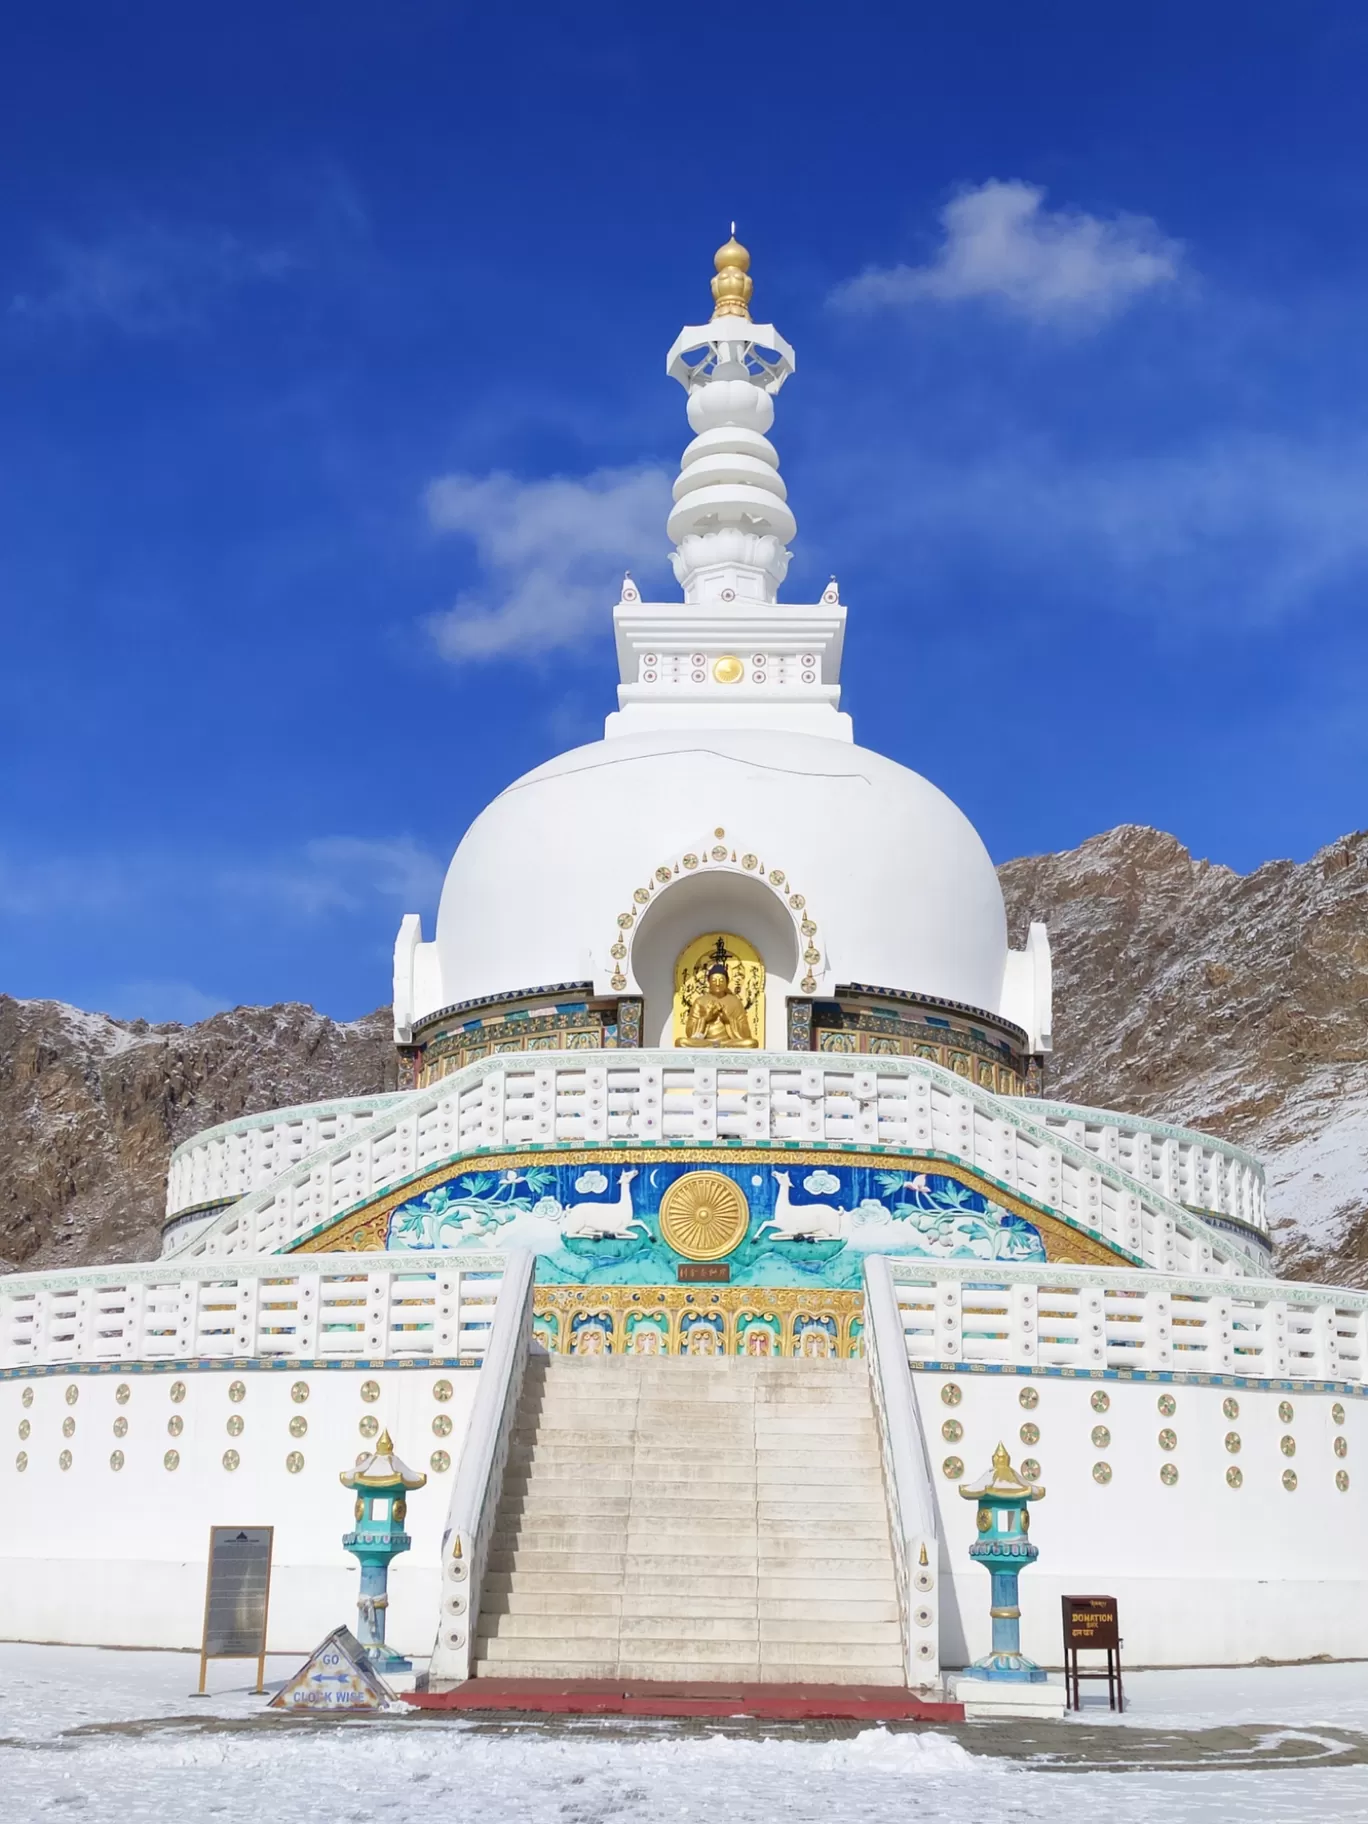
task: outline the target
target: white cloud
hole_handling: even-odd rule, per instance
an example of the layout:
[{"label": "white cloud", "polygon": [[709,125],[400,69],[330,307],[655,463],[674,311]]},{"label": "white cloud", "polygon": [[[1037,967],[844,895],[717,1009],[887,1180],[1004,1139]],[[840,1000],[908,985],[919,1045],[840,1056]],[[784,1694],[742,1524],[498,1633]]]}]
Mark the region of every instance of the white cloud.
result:
[{"label": "white cloud", "polygon": [[483,477],[455,474],[436,479],[424,495],[430,524],[439,532],[460,534],[472,542],[486,579],[482,589],[460,595],[450,609],[430,617],[427,625],[441,655],[456,662],[510,655],[528,658],[576,643],[587,626],[606,623],[624,568],[645,569],[658,563],[665,549],[664,524],[669,504],[669,477],[658,467],[599,470],[583,479],[555,478],[527,483],[500,472]]},{"label": "white cloud", "polygon": [[959,559],[972,547],[998,562],[1032,571],[1075,596],[1085,594],[1101,609],[1182,618],[1194,625],[1219,620],[1232,627],[1269,625],[1303,612],[1328,588],[1368,574],[1368,439],[1299,439],[1242,433],[1207,441],[1193,449],[1142,457],[1090,456],[1059,452],[1044,444],[1014,444],[975,464],[958,467],[919,451],[892,462],[900,529],[925,556],[935,549]]},{"label": "white cloud", "polygon": [[406,835],[388,838],[335,835],[308,840],[293,849],[247,855],[188,854],[164,849],[58,857],[0,855],[0,918],[85,918],[97,912],[109,919],[139,915],[146,906],[214,904],[215,909],[270,906],[305,921],[356,911],[380,900],[409,907],[434,905],[440,890],[446,862]]},{"label": "white cloud", "polygon": [[1043,208],[1045,190],[1025,182],[991,180],[956,197],[940,212],[945,236],[933,259],[923,265],[872,269],[838,287],[834,300],[849,309],[897,308],[926,301],[993,300],[1008,310],[1040,323],[1090,324],[1115,314],[1139,294],[1175,282],[1182,258],[1181,244],[1163,235],[1152,218],[1122,214],[1106,219],[1075,210]]},{"label": "white cloud", "polygon": [[152,221],[136,221],[84,240],[52,234],[44,247],[44,278],[34,288],[14,294],[8,303],[10,317],[36,324],[110,328],[132,337],[152,337],[180,333],[200,323],[216,295],[253,284],[278,280],[293,270],[294,260],[280,249],[252,247],[227,230],[211,227],[168,227]]},{"label": "white cloud", "polygon": [[219,879],[224,889],[275,902],[307,920],[356,910],[377,897],[408,907],[436,904],[445,870],[443,861],[407,837],[384,839],[335,836],[308,840],[298,852],[222,870]]}]

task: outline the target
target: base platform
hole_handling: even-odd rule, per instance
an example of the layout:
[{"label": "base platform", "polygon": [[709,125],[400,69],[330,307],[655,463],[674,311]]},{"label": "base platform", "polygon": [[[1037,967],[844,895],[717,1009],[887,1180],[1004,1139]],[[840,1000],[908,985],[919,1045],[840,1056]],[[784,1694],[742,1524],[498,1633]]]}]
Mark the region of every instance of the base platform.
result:
[{"label": "base platform", "polygon": [[902,1687],[753,1683],[712,1683],[680,1681],[510,1679],[478,1678],[443,1692],[416,1691],[404,1694],[404,1701],[423,1709],[475,1712],[519,1712],[577,1715],[633,1715],[683,1718],[748,1716],[778,1720],[828,1720],[958,1722],[964,1720],[964,1705],[923,1697]]}]

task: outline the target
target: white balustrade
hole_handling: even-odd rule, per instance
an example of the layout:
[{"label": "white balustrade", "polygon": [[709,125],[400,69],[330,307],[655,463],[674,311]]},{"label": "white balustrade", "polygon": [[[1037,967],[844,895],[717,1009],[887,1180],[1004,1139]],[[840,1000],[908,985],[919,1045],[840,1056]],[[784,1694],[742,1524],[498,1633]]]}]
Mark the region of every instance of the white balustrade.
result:
[{"label": "white balustrade", "polygon": [[[287,1169],[366,1124],[386,1108],[408,1101],[409,1091],[330,1101],[273,1111],[224,1123],[200,1132],[174,1150],[168,1172],[166,1210],[168,1222],[182,1212],[242,1196],[271,1182]],[[392,1128],[387,1140],[392,1156],[383,1140],[377,1140],[377,1164],[399,1176],[407,1168],[400,1152],[408,1129]]]},{"label": "white balustrade", "polygon": [[1258,1160],[1238,1147],[1194,1131],[1117,1112],[1033,1099],[1030,1106],[1040,1124],[1157,1190],[1176,1203],[1236,1221],[1266,1235],[1265,1172]]},{"label": "white balustrade", "polygon": [[1143,1271],[888,1260],[910,1361],[1026,1367],[1179,1372],[1365,1383],[1368,1379],[1368,1294],[1272,1281],[1179,1278]]},{"label": "white balustrade", "polygon": [[675,1051],[514,1054],[481,1060],[425,1089],[390,1101],[371,1122],[297,1163],[167,1250],[168,1260],[283,1252],[302,1237],[415,1172],[486,1149],[727,1140],[862,1148],[878,1146],[951,1155],[1002,1184],[1074,1219],[1149,1265],[1168,1272],[1244,1274],[1264,1265],[1255,1243],[1213,1228],[1155,1187],[1150,1164],[1141,1178],[1043,1119],[1034,1100],[995,1095],[921,1059],[716,1053],[697,1063]]},{"label": "white balustrade", "polygon": [[507,1260],[503,1254],[464,1254],[443,1256],[318,1254],[298,1257],[298,1267],[278,1259],[223,1262],[213,1259],[147,1266],[80,1269],[66,1274],[11,1275],[0,1280],[0,1369],[52,1364],[241,1358],[338,1359],[483,1355]]}]

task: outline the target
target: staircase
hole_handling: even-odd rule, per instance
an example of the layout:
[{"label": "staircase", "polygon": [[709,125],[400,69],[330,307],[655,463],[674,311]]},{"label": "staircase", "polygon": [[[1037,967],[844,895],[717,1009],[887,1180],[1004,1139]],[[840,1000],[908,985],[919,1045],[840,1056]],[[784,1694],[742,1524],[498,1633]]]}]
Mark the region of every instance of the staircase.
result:
[{"label": "staircase", "polygon": [[904,1685],[905,1678],[877,1436],[864,1362],[536,1355],[530,1359],[482,1600],[475,1672],[477,1677]]}]

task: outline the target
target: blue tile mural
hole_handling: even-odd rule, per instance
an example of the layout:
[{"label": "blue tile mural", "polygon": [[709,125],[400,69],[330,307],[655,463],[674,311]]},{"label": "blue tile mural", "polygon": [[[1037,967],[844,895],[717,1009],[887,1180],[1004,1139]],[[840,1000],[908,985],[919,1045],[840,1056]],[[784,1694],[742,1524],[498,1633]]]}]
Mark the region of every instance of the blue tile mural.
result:
[{"label": "blue tile mural", "polygon": [[732,1285],[750,1286],[859,1288],[866,1253],[964,1260],[1044,1262],[1047,1253],[1035,1226],[949,1176],[834,1163],[770,1165],[729,1162],[724,1156],[706,1162],[663,1159],[644,1163],[544,1164],[486,1171],[464,1170],[392,1211],[385,1244],[391,1250],[527,1248],[537,1255],[537,1281],[544,1284],[658,1285],[674,1283],[682,1256],[663,1239],[659,1219],[661,1199],[673,1184],[692,1171],[718,1172],[736,1184],[750,1212],[743,1236],[725,1257]]}]

